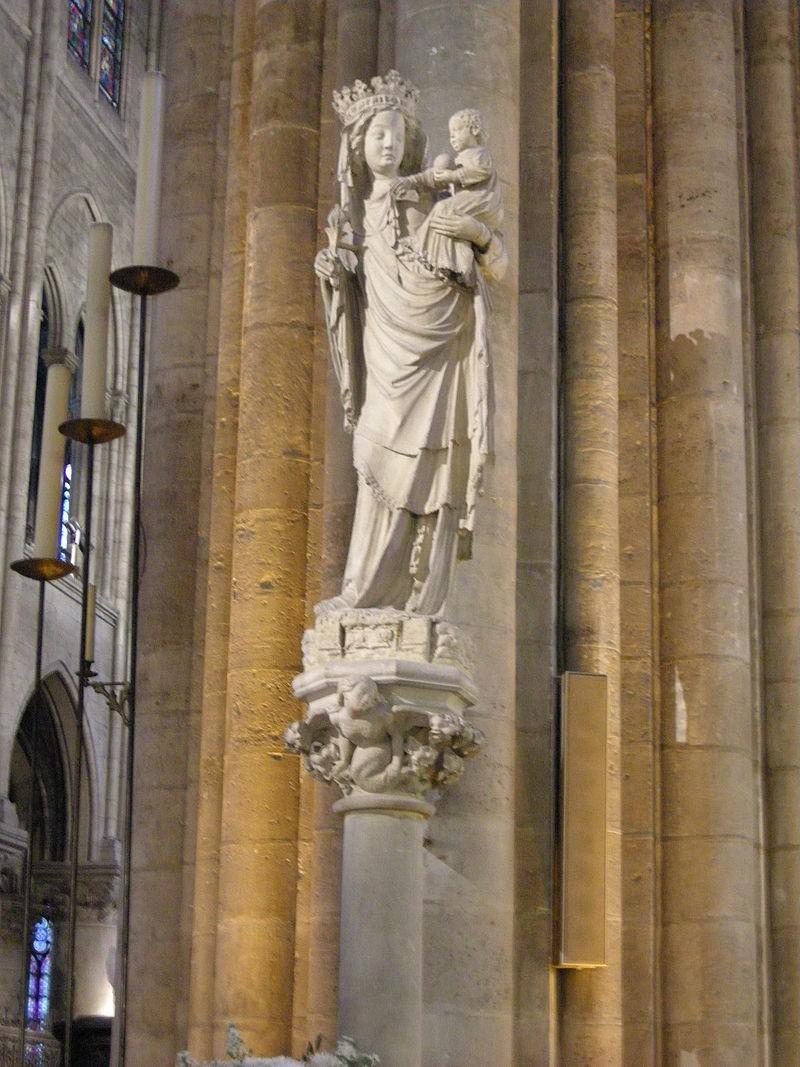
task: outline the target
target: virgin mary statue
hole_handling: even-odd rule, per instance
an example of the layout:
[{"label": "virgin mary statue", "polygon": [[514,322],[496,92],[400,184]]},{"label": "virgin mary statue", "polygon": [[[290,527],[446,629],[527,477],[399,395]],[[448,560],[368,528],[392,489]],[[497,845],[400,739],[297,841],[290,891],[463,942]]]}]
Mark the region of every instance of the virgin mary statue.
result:
[{"label": "virgin mary statue", "polygon": [[338,170],[339,202],[329,216],[328,247],[318,253],[314,267],[321,281],[332,357],[340,388],[346,428],[354,434],[353,459],[358,478],[357,504],[341,594],[328,607],[390,607],[422,614],[438,614],[446,598],[456,558],[470,555],[475,509],[484,463],[491,446],[491,403],[485,276],[500,277],[507,263],[501,237],[470,215],[443,215],[430,223],[439,233],[471,245],[479,267],[474,287],[439,277],[416,254],[410,240],[433,206],[432,193],[412,189],[397,179],[421,170],[426,142],[415,116],[418,91],[392,70],[388,74],[334,93],[334,106],[343,125]]}]

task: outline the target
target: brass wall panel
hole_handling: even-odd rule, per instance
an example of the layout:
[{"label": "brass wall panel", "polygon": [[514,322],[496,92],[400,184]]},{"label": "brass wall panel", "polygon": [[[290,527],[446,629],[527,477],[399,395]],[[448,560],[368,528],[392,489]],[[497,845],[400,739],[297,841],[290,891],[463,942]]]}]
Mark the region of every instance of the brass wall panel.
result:
[{"label": "brass wall panel", "polygon": [[561,741],[559,877],[560,915],[557,963],[560,967],[598,967],[606,964],[606,798],[608,685],[606,675],[566,672],[561,679]]}]

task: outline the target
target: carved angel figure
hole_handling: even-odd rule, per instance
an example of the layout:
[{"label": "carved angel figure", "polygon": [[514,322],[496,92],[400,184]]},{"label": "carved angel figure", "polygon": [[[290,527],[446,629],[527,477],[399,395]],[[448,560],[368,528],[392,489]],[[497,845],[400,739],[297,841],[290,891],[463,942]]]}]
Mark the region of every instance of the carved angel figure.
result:
[{"label": "carved angel figure", "polygon": [[304,756],[307,770],[324,782],[336,782],[345,794],[354,790],[369,793],[394,792],[422,796],[461,776],[464,760],[475,754],[484,740],[481,731],[453,712],[433,711],[405,701],[387,705],[373,679],[363,674],[355,674],[340,680],[337,690],[337,705],[333,711],[314,712],[308,720],[292,723],[285,731],[284,740],[288,750]]},{"label": "carved angel figure", "polygon": [[[440,211],[432,215],[435,191],[425,186],[392,192],[398,178],[421,172],[426,141],[415,116],[418,92],[392,70],[386,76],[334,93],[334,105],[343,124],[338,173],[340,201],[329,216],[328,247],[318,253],[314,267],[321,283],[333,363],[339,382],[346,428],[354,434],[353,461],[359,479],[356,510],[341,594],[328,607],[394,607],[424,614],[437,614],[446,599],[455,557],[470,555],[476,501],[491,443],[491,402],[485,277],[501,277],[507,262],[501,236],[471,214]],[[422,224],[446,240],[467,243],[478,266],[472,284],[427,268],[412,243]]]},{"label": "carved angel figure", "polygon": [[328,716],[338,734],[339,760],[331,772],[331,777],[338,782],[345,780],[345,776],[366,792],[386,792],[398,784],[401,776],[403,749],[403,734],[381,697],[377,686],[371,678],[356,675],[340,682],[338,687],[339,709]]}]

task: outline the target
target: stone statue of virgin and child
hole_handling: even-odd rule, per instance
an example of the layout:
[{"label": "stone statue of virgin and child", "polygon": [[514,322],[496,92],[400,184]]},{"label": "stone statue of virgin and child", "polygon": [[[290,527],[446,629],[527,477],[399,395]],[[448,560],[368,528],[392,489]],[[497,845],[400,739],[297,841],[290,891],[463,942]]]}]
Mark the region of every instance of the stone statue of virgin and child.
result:
[{"label": "stone statue of virgin and child", "polygon": [[416,117],[418,91],[393,71],[366,84],[360,81],[334,94],[334,106],[343,126],[338,167],[339,202],[328,218],[328,245],[316,256],[315,269],[321,281],[332,358],[340,389],[346,428],[353,433],[353,460],[359,482],[354,521],[341,595],[319,606],[321,610],[381,607],[428,615],[442,611],[456,559],[470,557],[476,502],[493,437],[487,279],[500,279],[508,262],[498,227],[503,212],[497,177],[478,112],[467,108],[450,118],[450,141],[455,158],[438,156],[431,167],[424,168],[426,140]]}]

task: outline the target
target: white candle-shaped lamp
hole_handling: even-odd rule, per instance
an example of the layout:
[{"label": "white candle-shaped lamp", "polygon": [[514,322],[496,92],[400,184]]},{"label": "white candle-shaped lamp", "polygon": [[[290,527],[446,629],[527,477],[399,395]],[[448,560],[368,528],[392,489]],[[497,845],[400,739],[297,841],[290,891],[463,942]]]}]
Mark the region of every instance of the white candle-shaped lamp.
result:
[{"label": "white candle-shaped lamp", "polygon": [[109,316],[111,296],[109,277],[111,266],[112,240],[112,226],[108,223],[93,223],[89,232],[89,246],[84,347],[81,377],[81,419],[105,419],[107,414],[105,396]]},{"label": "white candle-shaped lamp", "polygon": [[96,585],[89,583],[87,593],[86,618],[85,641],[85,660],[91,663],[94,659],[94,655],[96,616]]},{"label": "white candle-shaped lamp", "polygon": [[59,426],[67,419],[68,401],[71,373],[66,365],[53,363],[48,367],[38,479],[33,557],[55,559],[59,554],[62,482],[66,441],[59,431]]},{"label": "white candle-shaped lamp", "polygon": [[140,117],[135,212],[133,266],[157,266],[157,246],[160,199],[164,107],[164,75],[158,71],[145,71],[142,85]]}]

